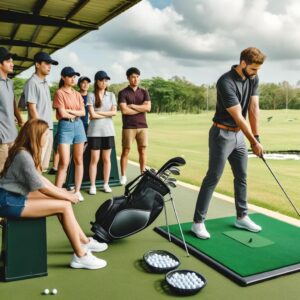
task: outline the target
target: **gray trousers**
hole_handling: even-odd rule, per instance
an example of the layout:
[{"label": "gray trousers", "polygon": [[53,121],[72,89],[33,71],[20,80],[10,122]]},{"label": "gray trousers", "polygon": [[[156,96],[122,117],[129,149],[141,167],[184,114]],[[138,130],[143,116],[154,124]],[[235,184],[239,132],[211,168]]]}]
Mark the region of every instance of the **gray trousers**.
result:
[{"label": "gray trousers", "polygon": [[203,222],[205,219],[210,201],[215,188],[221,177],[227,160],[229,161],[234,177],[234,186],[235,204],[237,213],[237,217],[241,217],[247,214],[247,169],[248,155],[243,133],[242,131],[234,132],[212,126],[209,133],[209,165],[207,173],[203,180],[197,200],[194,216],[194,222]]}]

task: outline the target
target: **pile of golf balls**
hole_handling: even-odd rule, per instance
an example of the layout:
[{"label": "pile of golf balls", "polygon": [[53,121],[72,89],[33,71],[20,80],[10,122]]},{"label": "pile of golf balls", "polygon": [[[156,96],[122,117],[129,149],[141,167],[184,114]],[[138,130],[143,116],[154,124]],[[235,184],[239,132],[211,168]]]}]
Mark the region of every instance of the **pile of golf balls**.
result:
[{"label": "pile of golf balls", "polygon": [[168,255],[164,255],[156,253],[152,254],[153,255],[148,256],[146,260],[149,265],[156,268],[173,268],[178,266],[179,264],[179,262]]},{"label": "pile of golf balls", "polygon": [[185,290],[200,289],[204,284],[200,277],[195,274],[197,273],[192,272],[182,273],[176,272],[171,275],[172,276],[167,277],[167,280],[169,284],[176,288],[185,289]]}]

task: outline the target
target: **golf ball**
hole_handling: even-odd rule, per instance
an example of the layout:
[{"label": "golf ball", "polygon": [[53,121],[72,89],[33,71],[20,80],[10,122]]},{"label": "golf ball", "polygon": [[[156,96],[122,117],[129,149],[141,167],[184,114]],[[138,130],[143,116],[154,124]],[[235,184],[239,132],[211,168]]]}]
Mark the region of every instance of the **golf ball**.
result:
[{"label": "golf ball", "polygon": [[43,294],[48,295],[50,291],[48,290],[50,289],[44,289]]},{"label": "golf ball", "polygon": [[185,274],[175,272],[172,276],[168,278],[169,283],[173,285],[175,287],[182,289],[194,289],[201,288],[204,284],[204,283],[195,273],[191,273],[189,272]]},{"label": "golf ball", "polygon": [[178,261],[177,261],[173,259],[168,255],[161,255],[156,253],[154,254],[153,254],[146,259],[148,264],[149,264],[152,266],[162,268],[171,268],[179,265]]},{"label": "golf ball", "polygon": [[56,295],[58,291],[56,290],[58,289],[53,288],[55,289],[52,289],[51,293],[52,295]]}]

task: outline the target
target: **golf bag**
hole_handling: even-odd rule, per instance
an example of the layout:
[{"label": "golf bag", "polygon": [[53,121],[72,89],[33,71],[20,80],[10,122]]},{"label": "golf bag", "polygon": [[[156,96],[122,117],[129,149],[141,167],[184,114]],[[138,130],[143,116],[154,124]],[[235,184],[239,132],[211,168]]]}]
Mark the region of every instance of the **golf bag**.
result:
[{"label": "golf bag", "polygon": [[95,234],[94,238],[100,241],[111,242],[116,239],[120,239],[136,233],[142,230],[151,224],[158,216],[161,212],[164,206],[164,196],[168,193],[170,193],[168,186],[159,178],[154,175],[151,171],[148,170],[131,182],[126,185],[125,189],[125,193],[123,196],[115,197],[104,202],[98,209],[95,216],[96,220],[92,225],[92,230]]},{"label": "golf bag", "polygon": [[170,194],[170,189],[163,181],[160,176],[163,172],[167,172],[171,167],[184,165],[185,161],[183,158],[175,157],[166,162],[157,172],[154,170],[148,170],[126,185],[124,195],[107,200],[97,209],[95,216],[95,222],[91,222],[92,227],[91,230],[95,233],[94,238],[100,242],[111,242],[134,234],[144,229],[152,223],[158,216],[164,208],[164,197],[166,194]]}]

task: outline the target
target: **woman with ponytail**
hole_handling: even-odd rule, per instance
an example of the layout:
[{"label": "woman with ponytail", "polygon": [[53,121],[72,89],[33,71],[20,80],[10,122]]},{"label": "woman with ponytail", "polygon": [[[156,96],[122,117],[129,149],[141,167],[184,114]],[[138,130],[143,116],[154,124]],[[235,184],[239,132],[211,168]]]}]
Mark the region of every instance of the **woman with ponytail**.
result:
[{"label": "woman with ponytail", "polygon": [[115,147],[115,139],[114,141],[115,131],[112,117],[116,115],[116,107],[117,105],[115,95],[111,92],[107,92],[108,82],[110,78],[105,71],[99,71],[95,74],[94,93],[89,93],[88,96],[87,104],[89,111],[91,121],[90,121],[87,133],[88,139],[88,144],[91,151],[91,159],[89,169],[90,182],[91,182],[89,193],[95,196],[96,192],[96,185],[95,185],[97,173],[97,167],[100,156],[102,153],[103,169],[103,175],[104,183],[103,188],[105,192],[109,193],[112,191],[109,185],[109,180],[111,168],[111,162],[110,157],[111,153],[111,149]]}]

